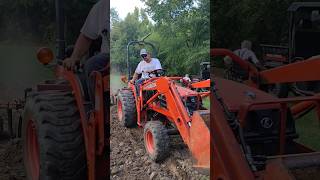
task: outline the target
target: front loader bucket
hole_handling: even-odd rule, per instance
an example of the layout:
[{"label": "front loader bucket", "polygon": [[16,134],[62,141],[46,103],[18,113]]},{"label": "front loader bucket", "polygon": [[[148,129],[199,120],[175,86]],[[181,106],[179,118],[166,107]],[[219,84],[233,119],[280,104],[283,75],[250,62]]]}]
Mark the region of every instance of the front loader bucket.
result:
[{"label": "front loader bucket", "polygon": [[195,166],[195,167],[209,169],[210,167],[210,128],[209,130],[210,124],[210,111],[208,110],[203,110],[199,111],[195,111],[193,114],[192,119],[192,124],[190,128],[190,139],[189,148],[197,162]]}]

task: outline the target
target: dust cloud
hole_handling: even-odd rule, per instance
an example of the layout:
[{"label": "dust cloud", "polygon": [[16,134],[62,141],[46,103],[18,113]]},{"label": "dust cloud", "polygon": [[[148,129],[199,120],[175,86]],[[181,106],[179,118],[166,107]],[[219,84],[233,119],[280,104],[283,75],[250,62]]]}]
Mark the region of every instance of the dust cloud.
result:
[{"label": "dust cloud", "polygon": [[37,49],[43,45],[39,44],[35,44],[26,42],[15,43],[11,42],[0,42],[0,102],[11,101],[15,99],[22,98],[24,94],[24,89],[32,87],[37,83],[46,79],[50,79],[53,75],[52,70],[49,69],[40,64],[36,59],[36,55]]}]

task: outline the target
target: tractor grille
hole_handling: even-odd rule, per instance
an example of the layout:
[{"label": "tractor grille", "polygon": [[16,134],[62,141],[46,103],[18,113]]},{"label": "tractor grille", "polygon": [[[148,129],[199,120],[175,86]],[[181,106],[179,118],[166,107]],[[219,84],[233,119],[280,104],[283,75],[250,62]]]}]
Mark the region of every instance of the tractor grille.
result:
[{"label": "tractor grille", "polygon": [[[279,109],[269,109],[267,110],[257,110],[249,112],[247,119],[244,126],[244,136],[246,141],[253,149],[253,153],[256,154],[272,155],[278,151],[279,144],[280,128],[280,117],[281,115]],[[286,127],[286,138],[287,142],[292,142],[292,140],[298,137],[297,132],[296,134],[295,124],[290,111],[288,110],[287,116]]]},{"label": "tractor grille", "polygon": [[187,97],[184,101],[185,107],[186,107],[190,117],[191,116],[192,116],[194,111],[198,110],[198,97],[196,96],[191,96]]}]

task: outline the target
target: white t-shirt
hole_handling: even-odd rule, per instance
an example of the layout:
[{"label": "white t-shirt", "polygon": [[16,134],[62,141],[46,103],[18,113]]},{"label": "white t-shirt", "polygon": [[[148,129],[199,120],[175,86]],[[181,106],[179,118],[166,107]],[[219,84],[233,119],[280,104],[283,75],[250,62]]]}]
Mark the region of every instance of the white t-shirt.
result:
[{"label": "white t-shirt", "polygon": [[145,79],[149,78],[149,73],[145,73],[148,72],[150,72],[155,70],[162,69],[161,63],[160,63],[159,59],[155,58],[151,58],[151,61],[148,63],[145,61],[144,60],[140,61],[140,62],[137,67],[135,71],[135,73],[140,74],[142,74],[142,77],[140,78],[145,78]]},{"label": "white t-shirt", "polygon": [[235,51],[234,50],[234,54],[238,55],[241,58],[245,60],[247,60],[251,59],[254,64],[260,63],[259,62],[259,61],[253,51],[250,50],[246,48],[241,48],[243,49],[239,49]]},{"label": "white t-shirt", "polygon": [[108,42],[110,29],[108,28],[109,26],[109,13],[109,4],[107,0],[99,0],[92,8],[89,13],[83,26],[81,30],[81,34],[82,33],[89,38],[93,40],[97,39],[100,35],[102,37],[102,41],[101,50],[102,53],[107,53],[108,51]]}]

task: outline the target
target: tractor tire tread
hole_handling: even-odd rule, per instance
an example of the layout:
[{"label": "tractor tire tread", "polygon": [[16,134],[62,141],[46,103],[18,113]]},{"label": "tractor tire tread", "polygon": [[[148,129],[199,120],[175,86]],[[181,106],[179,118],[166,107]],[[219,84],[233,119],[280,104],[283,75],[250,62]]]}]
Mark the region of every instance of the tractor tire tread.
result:
[{"label": "tractor tire tread", "polygon": [[135,100],[134,96],[132,91],[128,90],[120,90],[118,96],[118,101],[121,101],[123,114],[123,119],[120,121],[122,121],[124,126],[128,128],[131,128],[136,126],[137,124],[137,116]]},{"label": "tractor tire tread", "polygon": [[165,126],[159,121],[149,121],[145,126],[144,131],[144,135],[148,129],[150,131],[152,132],[154,145],[155,150],[153,154],[148,153],[151,159],[156,162],[161,162],[166,159],[169,155],[170,149],[170,139],[168,133],[167,135],[167,130]]},{"label": "tractor tire tread", "polygon": [[[43,92],[35,92],[29,94],[25,110],[25,117],[32,117],[37,131],[38,141],[40,145],[40,179],[49,180],[83,180],[87,178],[87,169],[85,148],[84,139],[79,113],[77,109],[76,102],[71,92],[65,91],[45,91]],[[22,122],[25,123],[26,119]]]}]

